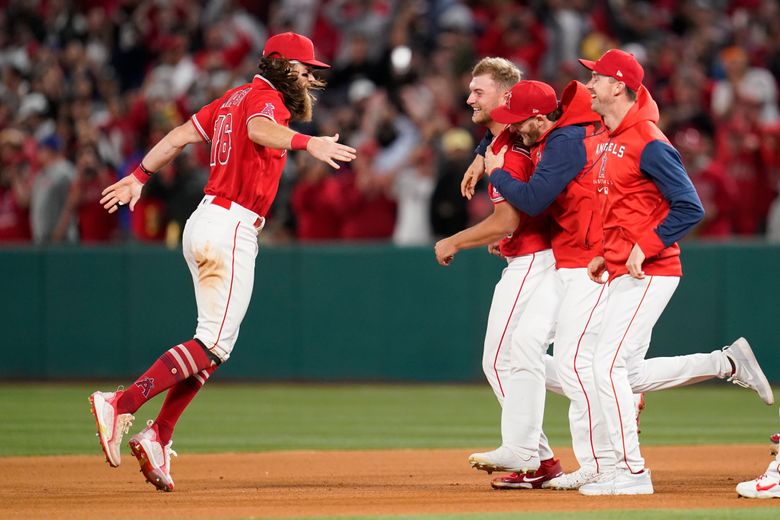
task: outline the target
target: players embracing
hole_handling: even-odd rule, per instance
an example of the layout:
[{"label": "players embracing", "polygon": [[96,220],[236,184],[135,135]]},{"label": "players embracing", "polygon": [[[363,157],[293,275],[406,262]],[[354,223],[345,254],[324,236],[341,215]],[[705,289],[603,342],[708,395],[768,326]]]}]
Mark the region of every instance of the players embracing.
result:
[{"label": "players embracing", "polygon": [[[480,456],[499,459],[509,439],[516,445],[533,446],[541,431],[545,379],[549,388],[559,384],[571,401],[569,414],[575,454],[581,467],[578,471],[544,481],[543,488],[578,489],[583,495],[653,494],[652,480],[639,451],[635,393],[675,387],[719,377],[756,391],[766,404],[774,402],[771,389],[747,341],[741,338],[727,347],[707,353],[646,360],[652,328],[678,285],[681,271],[677,242],[702,218],[703,208],[677,153],[657,127],[658,113],[656,104],[641,83],[644,71],[631,54],[611,49],[596,62],[580,61],[594,73],[587,87],[574,81],[565,89],[560,104],[552,87],[540,82],[522,81],[513,87],[505,105],[490,113],[495,123],[504,123],[531,148],[534,170],[525,180],[503,170],[506,148],[488,147],[483,165],[495,190],[518,210],[532,216],[547,211],[554,221],[551,238],[557,268],[546,273],[519,320],[511,342],[511,372],[525,382],[522,407],[504,406],[502,418],[502,448]],[[554,384],[545,369],[545,353],[551,338],[555,336]],[[464,177],[464,192],[472,190],[482,164],[477,160]],[[506,417],[514,409],[515,419]]]}]

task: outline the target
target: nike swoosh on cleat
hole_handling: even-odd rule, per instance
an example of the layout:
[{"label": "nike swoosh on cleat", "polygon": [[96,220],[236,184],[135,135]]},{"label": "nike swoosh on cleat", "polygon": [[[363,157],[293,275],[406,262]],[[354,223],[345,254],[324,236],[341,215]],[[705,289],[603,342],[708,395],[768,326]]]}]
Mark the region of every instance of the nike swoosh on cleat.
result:
[{"label": "nike swoosh on cleat", "polygon": [[523,481],[527,482],[532,483],[539,481],[547,477],[544,475],[542,476],[536,477],[532,477],[524,476]]},{"label": "nike swoosh on cleat", "polygon": [[767,491],[777,486],[779,484],[774,483],[766,486],[763,486],[757,483],[756,486],[756,490],[759,491]]}]

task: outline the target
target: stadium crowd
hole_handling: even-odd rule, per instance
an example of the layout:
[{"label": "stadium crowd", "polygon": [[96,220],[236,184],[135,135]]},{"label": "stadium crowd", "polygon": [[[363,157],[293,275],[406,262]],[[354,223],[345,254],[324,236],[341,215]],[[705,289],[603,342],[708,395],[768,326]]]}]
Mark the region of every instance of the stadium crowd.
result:
[{"label": "stadium crowd", "polygon": [[108,215],[99,204],[101,189],[134,168],[148,147],[224,90],[252,78],[266,37],[289,29],[312,37],[321,58],[334,66],[321,74],[329,86],[320,96],[312,127],[298,126],[299,131],[319,135],[334,135],[359,150],[358,160],[335,171],[303,154],[291,154],[262,241],[391,240],[400,245],[431,244],[435,237],[454,233],[493,211],[484,190],[469,202],[460,197],[459,183],[481,135],[465,102],[472,65],[482,56],[503,56],[518,64],[528,78],[548,81],[560,88],[573,78],[587,79],[587,71],[576,63],[577,57],[596,58],[607,48],[619,47],[635,54],[646,70],[645,84],[661,106],[661,127],[679,150],[708,213],[694,235],[700,238],[730,239],[739,236],[762,236],[780,242],[780,123],[776,90],[780,77],[780,0],[685,0],[681,1],[555,0],[521,2],[508,0],[212,0],[201,2],[178,0],[0,0],[0,243],[88,243],[128,240],[178,242],[185,220],[200,199],[208,170],[208,147],[196,147],[151,179],[135,211]]}]

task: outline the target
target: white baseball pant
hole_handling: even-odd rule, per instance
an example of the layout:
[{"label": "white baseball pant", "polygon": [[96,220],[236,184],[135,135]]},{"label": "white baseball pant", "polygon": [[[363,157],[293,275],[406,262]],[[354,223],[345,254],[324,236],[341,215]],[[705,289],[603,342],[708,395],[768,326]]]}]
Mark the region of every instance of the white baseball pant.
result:
[{"label": "white baseball pant", "polygon": [[[512,371],[511,348],[511,341],[519,319],[527,311],[529,301],[546,274],[554,270],[554,259],[551,249],[536,253],[507,259],[508,264],[495,288],[491,304],[484,343],[482,364],[485,375],[503,409],[507,406],[505,400],[507,384]],[[546,437],[542,431],[537,440],[537,449],[542,460],[552,458],[553,454]],[[510,406],[518,405],[513,400]]]},{"label": "white baseball pant", "polygon": [[657,390],[687,385],[716,377],[727,377],[732,370],[727,358],[720,349],[710,353],[644,360],[650,345],[652,330],[679,283],[679,276],[648,276],[642,280],[623,275],[610,282],[602,327],[597,341],[594,362],[594,375],[602,410],[618,468],[636,473],[644,470],[644,460],[640,453],[633,398],[633,392]]},{"label": "white baseball pant", "polygon": [[[595,470],[600,459],[610,466],[615,464],[610,460],[614,455],[603,427],[599,423],[602,419],[592,375],[593,352],[603,312],[605,286],[590,281],[585,268],[575,269],[561,269],[548,273],[534,294],[528,309],[520,318],[512,342],[512,372],[502,417],[502,430],[503,444],[524,457],[534,456],[534,439],[538,437],[543,419],[545,398],[544,385],[553,386],[556,378],[565,395],[570,399],[569,417],[574,451],[580,466]],[[554,370],[545,367],[550,357],[545,354],[549,344],[554,339]],[[600,432],[601,436],[594,439],[590,432]],[[519,401],[517,405],[508,406],[509,401]]]},{"label": "white baseball pant", "polygon": [[183,253],[193,279],[198,315],[195,337],[223,362],[229,358],[238,336],[240,325],[246,313],[251,297],[254,281],[259,228],[254,227],[259,218],[257,214],[235,203],[228,209],[211,203],[214,197],[207,195],[187,221],[183,235]]}]

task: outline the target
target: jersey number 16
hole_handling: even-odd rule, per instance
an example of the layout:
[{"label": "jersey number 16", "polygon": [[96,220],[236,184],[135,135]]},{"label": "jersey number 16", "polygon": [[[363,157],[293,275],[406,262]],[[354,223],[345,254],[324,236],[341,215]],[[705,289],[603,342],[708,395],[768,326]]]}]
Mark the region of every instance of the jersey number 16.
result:
[{"label": "jersey number 16", "polygon": [[227,164],[231,150],[232,114],[229,113],[224,115],[220,115],[214,123],[214,138],[212,141],[210,166],[216,166],[217,160],[221,166]]}]

